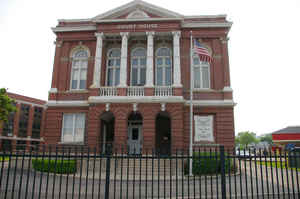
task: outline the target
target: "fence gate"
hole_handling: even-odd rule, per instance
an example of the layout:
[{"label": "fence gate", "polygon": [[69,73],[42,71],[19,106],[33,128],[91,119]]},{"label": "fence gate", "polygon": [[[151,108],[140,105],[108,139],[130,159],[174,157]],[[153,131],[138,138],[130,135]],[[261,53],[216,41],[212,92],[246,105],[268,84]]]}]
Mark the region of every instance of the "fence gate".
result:
[{"label": "fence gate", "polygon": [[[279,151],[275,153],[269,150],[253,150],[237,151],[226,149],[222,146],[218,147],[198,147],[190,157],[187,150],[175,150],[172,155],[159,155],[159,152],[152,150],[145,150],[140,154],[128,154],[124,148],[108,150],[104,153],[90,148],[58,147],[44,146],[38,150],[22,151],[3,151],[0,155],[0,198],[105,198],[115,198],[119,199],[130,198],[226,198],[299,198],[299,169],[295,168],[300,166],[299,153]],[[192,176],[189,176],[189,161],[192,157]]]}]

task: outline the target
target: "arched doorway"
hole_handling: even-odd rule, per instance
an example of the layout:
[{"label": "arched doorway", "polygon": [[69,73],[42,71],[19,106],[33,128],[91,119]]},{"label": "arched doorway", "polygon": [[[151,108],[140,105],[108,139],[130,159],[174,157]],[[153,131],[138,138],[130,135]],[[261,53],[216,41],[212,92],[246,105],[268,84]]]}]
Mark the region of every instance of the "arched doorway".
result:
[{"label": "arched doorway", "polygon": [[143,119],[141,114],[137,112],[133,112],[129,115],[128,120],[128,138],[127,142],[128,148],[128,153],[132,155],[137,154],[141,154],[142,152],[143,135],[142,131]]},{"label": "arched doorway", "polygon": [[101,116],[100,118],[101,122],[101,131],[100,142],[100,146],[99,146],[102,153],[106,153],[108,149],[113,147],[114,139],[114,128],[115,118],[112,112],[104,112]]},{"label": "arched doorway", "polygon": [[156,122],[155,141],[156,153],[162,155],[170,155],[171,151],[171,120],[169,114],[166,112],[161,112],[157,114],[156,118]]}]

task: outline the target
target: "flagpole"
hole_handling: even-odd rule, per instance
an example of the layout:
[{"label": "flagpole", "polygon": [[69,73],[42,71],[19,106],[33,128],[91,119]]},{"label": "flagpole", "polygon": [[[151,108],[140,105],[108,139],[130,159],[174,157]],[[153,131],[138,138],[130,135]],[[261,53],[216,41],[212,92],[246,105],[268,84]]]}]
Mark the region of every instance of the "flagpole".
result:
[{"label": "flagpole", "polygon": [[193,53],[192,48],[193,44],[192,31],[190,31],[190,139],[189,154],[190,158],[189,165],[189,175],[191,176],[193,175],[192,170],[192,156],[193,148],[192,150],[193,140],[193,78],[194,80],[193,73],[192,59]]}]

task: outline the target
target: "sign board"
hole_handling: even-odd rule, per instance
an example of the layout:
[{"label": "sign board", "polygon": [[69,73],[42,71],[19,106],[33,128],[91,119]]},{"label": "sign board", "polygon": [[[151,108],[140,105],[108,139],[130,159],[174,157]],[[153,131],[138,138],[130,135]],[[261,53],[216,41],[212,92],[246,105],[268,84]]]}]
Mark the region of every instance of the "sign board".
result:
[{"label": "sign board", "polygon": [[116,28],[119,29],[149,29],[158,28],[158,24],[126,24],[124,25],[117,25]]},{"label": "sign board", "polygon": [[195,126],[194,130],[195,128],[194,141],[196,142],[203,141],[207,141],[214,142],[213,129],[213,116],[194,116]]}]

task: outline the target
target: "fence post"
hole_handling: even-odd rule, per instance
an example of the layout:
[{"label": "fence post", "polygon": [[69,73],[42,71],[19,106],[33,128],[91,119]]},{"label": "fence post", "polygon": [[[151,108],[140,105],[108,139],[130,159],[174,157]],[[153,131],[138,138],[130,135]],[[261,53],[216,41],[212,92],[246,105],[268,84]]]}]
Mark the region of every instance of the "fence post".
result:
[{"label": "fence post", "polygon": [[105,199],[109,199],[109,195],[110,179],[110,169],[111,155],[112,153],[111,152],[112,148],[110,147],[108,147],[106,153],[106,175],[105,190]]},{"label": "fence post", "polygon": [[221,187],[222,199],[226,199],[226,185],[225,170],[225,157],[224,146],[222,146],[224,145],[220,146],[220,155],[221,171]]}]

